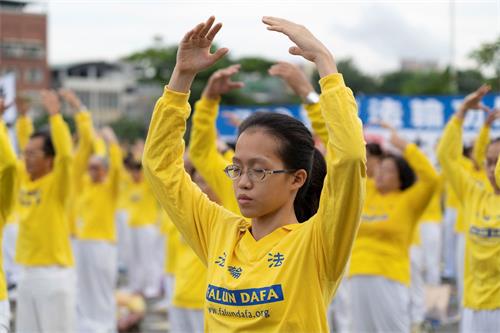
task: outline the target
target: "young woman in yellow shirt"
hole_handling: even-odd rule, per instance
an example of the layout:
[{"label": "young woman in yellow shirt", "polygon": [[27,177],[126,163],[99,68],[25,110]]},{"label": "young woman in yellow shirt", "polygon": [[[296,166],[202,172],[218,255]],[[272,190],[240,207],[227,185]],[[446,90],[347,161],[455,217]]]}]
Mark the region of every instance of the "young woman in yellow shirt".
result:
[{"label": "young woman in yellow shirt", "polygon": [[325,163],[320,154],[315,151],[312,136],[302,123],[290,117],[277,114],[261,114],[248,118],[241,126],[232,165],[225,169],[232,181],[240,210],[244,216],[251,219],[251,223],[210,201],[191,181],[183,169],[184,133],[189,110],[188,100],[191,83],[198,72],[209,67],[229,51],[223,48],[210,54],[210,46],[221,26],[212,17],[206,22],[198,25],[184,36],[179,47],[176,66],[165,92],[156,105],[148,135],[143,160],[145,173],[158,199],[187,242],[208,268],[205,310],[205,331],[239,331],[260,330],[269,332],[288,331],[327,331],[326,309],[342,277],[356,232],[364,197],[364,185],[366,176],[365,151],[361,124],[352,92],[346,87],[330,52],[304,27],[279,18],[264,17],[263,21],[269,30],[283,32],[297,45],[289,49],[292,54],[301,55],[316,64],[321,78],[321,108],[329,134],[326,178],[321,170]]}]

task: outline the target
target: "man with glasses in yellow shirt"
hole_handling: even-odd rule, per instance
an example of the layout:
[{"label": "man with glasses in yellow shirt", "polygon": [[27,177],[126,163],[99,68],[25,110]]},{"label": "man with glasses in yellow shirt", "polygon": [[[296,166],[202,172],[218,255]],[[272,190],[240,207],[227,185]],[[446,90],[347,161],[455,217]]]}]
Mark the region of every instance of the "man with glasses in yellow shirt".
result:
[{"label": "man with glasses in yellow shirt", "polygon": [[26,171],[18,170],[20,181],[19,195],[20,211],[20,224],[16,252],[16,259],[23,267],[23,273],[18,286],[18,295],[16,319],[16,331],[21,332],[67,332],[74,331],[75,309],[75,292],[74,261],[70,243],[68,215],[68,201],[71,193],[72,163],[72,145],[70,131],[60,112],[60,105],[57,93],[45,90],[42,94],[42,102],[49,115],[50,132],[37,132],[32,135],[26,146],[24,153]]}]

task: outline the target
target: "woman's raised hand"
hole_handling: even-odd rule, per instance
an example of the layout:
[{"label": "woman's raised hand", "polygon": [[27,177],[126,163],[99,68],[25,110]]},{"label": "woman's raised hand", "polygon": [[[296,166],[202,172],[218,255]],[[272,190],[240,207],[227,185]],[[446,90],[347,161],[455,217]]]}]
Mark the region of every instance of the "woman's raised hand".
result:
[{"label": "woman's raised hand", "polygon": [[206,22],[199,24],[185,35],[181,41],[177,52],[176,65],[169,83],[169,88],[176,91],[183,92],[188,92],[194,78],[197,73],[210,67],[220,59],[228,52],[228,48],[220,48],[214,53],[210,53],[210,48],[216,35],[222,27],[222,23],[218,23],[214,25],[215,17],[211,16]]},{"label": "woman's raised hand", "polygon": [[295,43],[295,46],[290,47],[289,52],[294,55],[299,55],[316,64],[318,71],[321,77],[337,72],[336,64],[332,55],[325,45],[314,36],[306,27],[281,18],[264,16],[262,20],[264,24],[266,24],[268,30],[275,31],[282,33],[289,37],[291,41]]}]

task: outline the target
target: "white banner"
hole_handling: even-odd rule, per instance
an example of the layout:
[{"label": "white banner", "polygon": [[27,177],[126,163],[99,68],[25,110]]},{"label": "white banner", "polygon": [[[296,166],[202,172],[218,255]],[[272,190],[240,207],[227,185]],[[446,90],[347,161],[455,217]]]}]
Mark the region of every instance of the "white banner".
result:
[{"label": "white banner", "polygon": [[0,94],[4,99],[5,105],[11,105],[5,112],[3,117],[6,123],[10,124],[14,122],[16,117],[16,106],[15,102],[16,96],[16,82],[14,73],[8,73],[0,78]]}]

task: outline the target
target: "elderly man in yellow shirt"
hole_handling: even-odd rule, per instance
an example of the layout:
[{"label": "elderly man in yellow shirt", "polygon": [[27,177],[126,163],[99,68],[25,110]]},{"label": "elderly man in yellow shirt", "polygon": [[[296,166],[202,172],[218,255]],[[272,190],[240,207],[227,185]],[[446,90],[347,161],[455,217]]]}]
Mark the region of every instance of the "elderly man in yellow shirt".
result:
[{"label": "elderly man in yellow shirt", "polygon": [[24,157],[26,170],[18,169],[20,179],[19,198],[20,227],[16,250],[16,259],[23,267],[23,274],[19,282],[16,318],[16,331],[21,332],[69,332],[75,329],[75,289],[74,261],[70,243],[69,224],[67,211],[69,198],[71,194],[72,166],[72,145],[70,132],[60,113],[60,104],[57,94],[52,91],[46,91],[42,93],[42,102],[49,115],[50,133],[38,132],[32,135],[24,150]]},{"label": "elderly man in yellow shirt", "polygon": [[159,297],[162,283],[163,263],[159,259],[164,250],[160,232],[161,220],[160,207],[153,193],[149,184],[145,181],[142,168],[140,161],[134,161],[129,164],[129,170],[132,180],[128,185],[125,192],[126,197],[124,202],[128,218],[128,224],[130,228],[130,261],[127,267],[129,287],[131,291],[143,294],[146,298]]},{"label": "elderly man in yellow shirt", "polygon": [[485,85],[466,97],[453,118],[449,122],[445,129],[438,151],[438,158],[454,190],[462,205],[466,232],[464,278],[463,312],[461,322],[461,332],[497,332],[500,325],[500,190],[495,178],[495,167],[498,163],[500,152],[500,139],[494,139],[487,146],[485,167],[487,176],[493,191],[488,190],[478,184],[470,175],[460,162],[462,146],[462,123],[468,111],[475,109],[487,109],[481,102],[483,96],[487,94],[490,88]]},{"label": "elderly man in yellow shirt", "polygon": [[79,142],[74,158],[74,185],[78,192],[76,196],[76,214],[78,218],[76,250],[77,286],[77,331],[82,332],[113,332],[116,328],[116,305],[114,293],[117,281],[117,265],[116,232],[114,217],[117,203],[122,165],[121,152],[117,139],[112,129],[108,127],[102,129],[101,134],[107,144],[108,156],[97,154],[93,148],[93,143],[96,139],[91,114],[81,104],[75,93],[69,90],[64,90],[60,93],[71,104],[73,109],[77,112],[75,116]]}]

